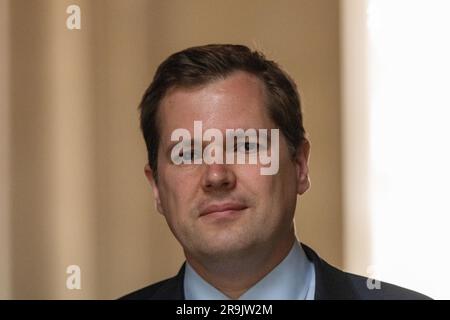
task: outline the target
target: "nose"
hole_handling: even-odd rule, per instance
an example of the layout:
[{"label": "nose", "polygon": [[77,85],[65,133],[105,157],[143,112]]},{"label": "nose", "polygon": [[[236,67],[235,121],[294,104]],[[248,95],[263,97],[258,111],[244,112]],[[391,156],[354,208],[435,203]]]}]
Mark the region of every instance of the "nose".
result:
[{"label": "nose", "polygon": [[235,174],[229,165],[223,164],[213,164],[209,165],[205,165],[205,171],[202,178],[202,187],[205,192],[222,191],[230,190],[234,188],[236,184],[236,178]]}]

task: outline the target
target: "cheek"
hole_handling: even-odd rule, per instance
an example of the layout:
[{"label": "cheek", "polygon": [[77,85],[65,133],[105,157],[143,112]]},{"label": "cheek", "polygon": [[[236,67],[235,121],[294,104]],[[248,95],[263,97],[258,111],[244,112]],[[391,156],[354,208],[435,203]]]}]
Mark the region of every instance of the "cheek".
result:
[{"label": "cheek", "polygon": [[264,201],[273,211],[280,212],[280,214],[288,211],[295,210],[295,207],[297,199],[296,172],[294,163],[288,159],[280,160],[280,168],[277,174],[265,176],[261,175],[253,176],[254,184],[258,191],[260,197],[263,197]]},{"label": "cheek", "polygon": [[261,172],[262,165],[235,165],[238,180],[243,185],[251,190],[255,193],[261,196],[269,194],[270,195],[275,195],[279,196],[280,194],[286,196],[293,193],[296,194],[296,168],[295,164],[288,155],[286,150],[280,150],[279,169],[277,173],[273,175],[262,175]]},{"label": "cheek", "polygon": [[186,215],[185,211],[189,211],[192,206],[195,199],[195,193],[198,188],[197,182],[195,178],[196,175],[174,166],[168,165],[163,165],[159,173],[160,182],[161,186],[160,191],[160,197],[164,207],[168,211],[167,213],[171,215]]},{"label": "cheek", "polygon": [[294,206],[297,198],[297,185],[296,172],[295,165],[290,161],[289,161],[281,167],[277,178],[277,189],[279,189],[280,197],[280,201],[290,207],[294,201]]},{"label": "cheek", "polygon": [[175,180],[171,179],[166,175],[161,182],[161,196],[160,194],[161,204],[164,212],[164,216],[170,229],[176,236],[182,234],[184,229],[189,223],[188,217],[190,216],[189,207],[190,203],[186,199],[185,191],[183,189],[183,184],[178,184]]},{"label": "cheek", "polygon": [[261,167],[258,165],[243,165],[241,166],[237,166],[236,170],[235,170],[239,187],[238,186],[239,192],[244,192],[247,196],[251,197],[254,202],[258,207],[265,206],[263,207],[271,206],[272,198],[277,191],[276,191],[279,185],[276,181],[276,175],[272,176],[266,175],[261,175],[260,170]]}]

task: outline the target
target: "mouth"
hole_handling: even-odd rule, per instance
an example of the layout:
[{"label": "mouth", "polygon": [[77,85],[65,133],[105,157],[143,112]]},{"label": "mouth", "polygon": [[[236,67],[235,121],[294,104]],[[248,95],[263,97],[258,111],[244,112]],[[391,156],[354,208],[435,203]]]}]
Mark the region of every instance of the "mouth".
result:
[{"label": "mouth", "polygon": [[207,206],[200,211],[200,217],[224,217],[233,216],[243,211],[248,208],[248,207],[240,203],[223,203],[221,204],[212,204]]}]

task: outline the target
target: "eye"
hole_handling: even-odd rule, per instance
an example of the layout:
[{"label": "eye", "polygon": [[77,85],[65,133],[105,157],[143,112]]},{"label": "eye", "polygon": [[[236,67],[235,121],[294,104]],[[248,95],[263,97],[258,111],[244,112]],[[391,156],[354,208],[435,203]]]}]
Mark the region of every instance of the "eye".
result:
[{"label": "eye", "polygon": [[241,152],[250,153],[259,151],[258,150],[258,143],[249,142],[247,141],[248,142],[238,143],[236,147],[236,151]]},{"label": "eye", "polygon": [[190,149],[188,150],[185,151],[187,152],[183,152],[183,150],[180,150],[179,157],[182,158],[183,161],[191,161],[195,159],[201,158],[202,154],[201,152],[195,149]]}]

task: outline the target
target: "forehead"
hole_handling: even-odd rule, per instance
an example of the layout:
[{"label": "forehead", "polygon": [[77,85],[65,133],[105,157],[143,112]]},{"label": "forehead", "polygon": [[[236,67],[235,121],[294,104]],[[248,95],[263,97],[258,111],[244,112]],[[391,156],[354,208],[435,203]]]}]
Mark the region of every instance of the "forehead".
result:
[{"label": "forehead", "polygon": [[266,93],[264,84],[256,76],[243,72],[235,72],[227,77],[199,87],[191,88],[176,88],[171,90],[162,101],[159,110],[159,121],[162,140],[174,130],[178,128],[185,128],[193,131],[193,122],[201,120],[204,128],[215,128],[222,130],[237,128],[273,128],[274,126],[268,115],[266,104]]}]

